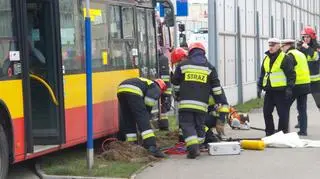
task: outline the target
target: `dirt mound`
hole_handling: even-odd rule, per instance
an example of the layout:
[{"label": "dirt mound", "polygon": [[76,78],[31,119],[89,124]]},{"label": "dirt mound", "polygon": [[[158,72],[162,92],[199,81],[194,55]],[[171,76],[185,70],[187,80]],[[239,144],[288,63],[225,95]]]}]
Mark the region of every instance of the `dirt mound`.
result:
[{"label": "dirt mound", "polygon": [[171,131],[167,132],[169,131],[162,132],[162,131],[156,134],[158,135],[156,135],[157,145],[161,148],[166,147],[170,147],[176,144],[179,140],[179,132],[177,131]]},{"label": "dirt mound", "polygon": [[149,153],[146,149],[141,146],[132,144],[127,142],[117,141],[115,141],[105,145],[105,152],[104,152],[99,156],[106,160],[113,161],[135,162],[149,162],[158,160],[158,159],[149,154]]}]

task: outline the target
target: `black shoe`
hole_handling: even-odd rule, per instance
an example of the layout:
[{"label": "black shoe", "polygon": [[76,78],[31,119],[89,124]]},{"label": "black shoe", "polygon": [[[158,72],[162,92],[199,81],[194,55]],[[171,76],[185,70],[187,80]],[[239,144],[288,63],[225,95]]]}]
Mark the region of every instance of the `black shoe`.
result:
[{"label": "black shoe", "polygon": [[300,136],[307,136],[308,135],[307,132],[305,132],[299,131],[298,134]]},{"label": "black shoe", "polygon": [[201,143],[199,147],[200,151],[201,152],[208,152],[208,144],[204,143],[202,145]]},{"label": "black shoe", "polygon": [[300,126],[301,125],[297,124],[296,123],[295,128],[300,128]]},{"label": "black shoe", "polygon": [[213,133],[213,132],[209,130],[210,131],[206,132],[205,140],[204,143],[211,143],[220,142],[221,141],[218,136]]},{"label": "black shoe", "polygon": [[200,151],[197,152],[191,151],[189,153],[188,151],[187,158],[190,159],[196,159],[196,157],[200,156]]},{"label": "black shoe", "polygon": [[189,146],[187,149],[188,151],[187,158],[190,159],[194,159],[199,156],[200,156],[200,154],[199,145],[192,145],[193,146]]},{"label": "black shoe", "polygon": [[166,158],[167,156],[167,155],[160,151],[157,147],[153,146],[152,146],[148,148],[149,153],[155,157],[158,158]]}]

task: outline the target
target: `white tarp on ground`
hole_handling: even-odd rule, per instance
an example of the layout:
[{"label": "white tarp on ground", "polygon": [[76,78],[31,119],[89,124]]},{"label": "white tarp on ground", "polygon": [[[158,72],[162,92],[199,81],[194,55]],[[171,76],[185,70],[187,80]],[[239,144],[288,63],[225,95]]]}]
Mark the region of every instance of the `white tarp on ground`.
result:
[{"label": "white tarp on ground", "polygon": [[277,133],[276,133],[273,135],[263,138],[262,139],[265,143],[267,147],[278,147],[301,148],[314,147],[320,148],[320,140],[314,141],[316,140],[300,139],[300,138],[296,132],[289,133],[285,134],[281,131]]}]

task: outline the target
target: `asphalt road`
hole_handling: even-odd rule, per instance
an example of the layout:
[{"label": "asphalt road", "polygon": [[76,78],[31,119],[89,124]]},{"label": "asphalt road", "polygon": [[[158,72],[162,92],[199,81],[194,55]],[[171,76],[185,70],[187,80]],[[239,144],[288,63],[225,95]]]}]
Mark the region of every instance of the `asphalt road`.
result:
[{"label": "asphalt road", "polygon": [[[214,157],[204,153],[198,159],[194,160],[186,159],[186,156],[174,156],[167,160],[157,163],[145,170],[136,177],[138,179],[168,179],[195,179],[193,178],[210,179],[214,178],[223,179],[268,179],[272,178],[279,179],[316,179],[320,178],[319,172],[320,170],[320,148],[285,149],[273,148],[268,148],[263,151],[244,151],[239,155]],[[308,131],[309,135],[306,139],[320,140],[320,125],[319,112],[314,103],[313,99],[310,97],[308,100],[308,108],[309,126]],[[265,136],[264,132],[255,130],[241,131],[228,129],[226,133],[228,137],[250,137],[254,138]],[[251,125],[257,127],[264,128],[264,123],[262,109],[253,111],[250,115]],[[295,109],[296,105],[294,104],[291,109],[291,132],[298,131],[293,127],[296,123],[296,117],[297,113]],[[277,115],[275,115],[275,119],[277,119]]]},{"label": "asphalt road", "polygon": [[10,167],[8,179],[40,179],[35,173],[33,170],[34,163],[32,162],[34,161],[26,161],[28,162],[24,162],[14,165],[13,165]]}]

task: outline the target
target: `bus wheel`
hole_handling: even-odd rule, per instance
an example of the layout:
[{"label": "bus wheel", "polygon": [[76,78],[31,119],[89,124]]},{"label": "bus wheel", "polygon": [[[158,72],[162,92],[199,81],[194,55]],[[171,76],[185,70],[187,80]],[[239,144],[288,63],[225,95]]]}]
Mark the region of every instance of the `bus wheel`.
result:
[{"label": "bus wheel", "polygon": [[5,179],[7,178],[7,174],[9,165],[9,158],[8,143],[6,135],[3,129],[2,125],[0,125],[0,179]]}]

